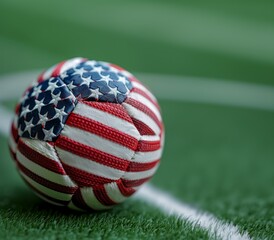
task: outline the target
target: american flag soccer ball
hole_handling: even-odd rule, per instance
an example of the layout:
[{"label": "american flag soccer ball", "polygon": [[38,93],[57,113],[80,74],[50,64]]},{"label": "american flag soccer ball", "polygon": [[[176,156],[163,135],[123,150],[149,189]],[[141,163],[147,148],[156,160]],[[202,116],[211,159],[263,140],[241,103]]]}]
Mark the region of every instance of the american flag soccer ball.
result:
[{"label": "american flag soccer ball", "polygon": [[122,68],[110,63],[80,58],[73,58],[55,65],[41,74],[38,78],[24,93],[16,108],[16,113],[12,124],[9,142],[10,150],[20,174],[29,187],[40,197],[50,203],[78,210],[104,210],[122,202],[137,191],[139,187],[150,179],[157,170],[162,153],[164,133],[162,120],[158,104],[156,99],[147,88],[130,73]]}]

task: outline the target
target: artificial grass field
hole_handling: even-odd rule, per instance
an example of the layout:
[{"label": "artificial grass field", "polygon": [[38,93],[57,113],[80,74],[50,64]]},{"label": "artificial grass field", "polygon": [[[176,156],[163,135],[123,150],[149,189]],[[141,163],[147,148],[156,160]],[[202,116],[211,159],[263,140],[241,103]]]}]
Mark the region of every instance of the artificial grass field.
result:
[{"label": "artificial grass field", "polygon": [[[74,1],[58,2],[27,1],[0,1],[1,28],[0,33],[0,73],[5,74],[46,68],[55,63],[67,58],[79,56],[116,63],[133,72],[151,73],[219,79],[240,82],[273,85],[274,69],[274,7],[272,2],[242,1],[232,2],[228,5],[214,1],[206,2],[170,1],[169,5],[163,1],[119,1],[115,2],[79,1],[76,9]],[[160,168],[152,181],[153,185],[173,195],[178,199],[204,211],[210,212],[220,219],[235,225],[243,232],[256,239],[274,239],[274,193],[273,189],[274,175],[274,136],[274,112],[256,109],[221,105],[160,99],[166,132],[166,145]],[[90,214],[81,214],[52,207],[36,197],[24,184],[15,170],[7,148],[7,137],[2,134],[0,138],[1,153],[0,170],[0,239],[151,239],[214,239],[206,230],[171,216],[167,216],[159,209],[139,200],[131,199],[110,211]],[[0,104],[11,111],[17,98],[1,102]]]}]

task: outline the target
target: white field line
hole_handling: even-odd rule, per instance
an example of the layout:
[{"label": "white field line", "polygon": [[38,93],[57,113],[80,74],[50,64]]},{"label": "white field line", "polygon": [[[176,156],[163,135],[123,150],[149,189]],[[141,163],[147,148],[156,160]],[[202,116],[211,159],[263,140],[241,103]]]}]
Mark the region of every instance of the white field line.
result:
[{"label": "white field line", "polygon": [[41,71],[29,71],[10,74],[1,75],[0,78],[0,82],[2,86],[2,88],[0,88],[0,101],[7,100],[15,99],[19,98],[29,84],[36,79]]},{"label": "white field line", "polygon": [[230,106],[272,111],[274,110],[274,87],[261,84],[248,83],[222,80],[217,80],[202,78],[186,77],[151,74],[141,74],[141,73],[136,76],[147,84],[160,99],[192,102],[201,103],[206,103]]},{"label": "white field line", "polygon": [[175,216],[182,220],[185,220],[189,222],[194,226],[197,226],[207,231],[212,237],[216,237],[219,239],[242,240],[246,240],[250,239],[247,233],[240,233],[238,228],[233,225],[220,220],[213,215],[209,213],[203,212],[176,199],[170,195],[165,192],[158,189],[149,184],[146,184],[136,193],[135,198],[145,201],[151,205],[160,209],[166,214],[171,216]]},{"label": "white field line", "polygon": [[[152,90],[159,99],[182,101],[201,103],[206,103],[239,107],[272,111],[274,110],[274,87],[265,85],[239,82],[188,77],[151,74],[140,74],[135,75],[140,79]],[[37,78],[39,71],[30,71],[0,76],[0,80],[2,87],[0,90],[0,101],[19,98],[24,90],[31,82]]]},{"label": "white field line", "polygon": [[4,134],[4,135],[8,136],[13,115],[10,111],[8,111],[0,105],[0,133]]},{"label": "white field line", "polygon": [[[234,96],[227,97],[231,92],[227,90],[229,85],[231,87],[235,84],[235,88],[238,89],[237,83],[222,82],[210,80],[204,80],[205,84],[200,80],[196,79],[169,77],[166,80],[166,77],[146,74],[143,78],[152,79],[154,78],[154,84],[150,83],[151,87],[156,90],[156,95],[161,98],[168,99],[193,101],[196,102],[201,102],[218,103],[235,106],[249,107],[257,109],[262,109],[273,110],[268,102],[269,101],[261,101],[259,106],[254,100],[251,104],[247,104],[246,101],[250,96],[251,92],[256,95],[256,86],[260,91],[268,93],[268,88],[249,84],[241,84],[243,92],[243,97],[238,96],[239,103],[230,100]],[[146,185],[139,190],[135,197],[152,205],[157,207],[166,214],[175,216],[183,220],[189,221],[194,226],[192,227],[198,226],[208,231],[213,237],[217,237],[221,239],[250,239],[247,233],[240,233],[237,227],[220,220],[213,215],[209,213],[202,212],[178,200],[164,192],[150,185]],[[1,84],[6,87],[0,89],[0,101],[3,100],[13,99],[20,96],[27,85],[35,79],[37,75],[37,71],[33,72],[27,72],[18,74],[8,75],[0,77]],[[0,132],[7,136],[12,115],[0,105]],[[202,98],[196,99],[202,90],[199,85],[200,84],[207,88],[206,82],[208,82],[211,90],[204,90],[206,93]],[[193,93],[186,97],[182,96],[189,91]],[[175,97],[170,92],[174,92],[180,94]],[[273,89],[271,88],[269,95],[272,98]],[[206,100],[206,96],[211,96],[210,101]],[[218,94],[214,94],[213,89],[218,90]],[[180,86],[181,92],[176,88]],[[196,88],[200,90],[191,89],[191,87]],[[169,91],[164,91],[168,87]],[[188,91],[182,90],[187,88]]]}]

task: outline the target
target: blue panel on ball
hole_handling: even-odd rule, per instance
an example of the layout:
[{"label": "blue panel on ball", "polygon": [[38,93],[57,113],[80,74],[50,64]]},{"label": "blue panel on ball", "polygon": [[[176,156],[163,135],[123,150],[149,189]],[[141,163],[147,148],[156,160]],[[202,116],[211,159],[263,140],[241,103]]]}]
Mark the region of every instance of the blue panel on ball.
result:
[{"label": "blue panel on ball", "polygon": [[27,91],[21,100],[21,104],[18,115],[18,125],[19,135],[23,137],[34,139],[38,139],[46,141],[53,141],[57,138],[64,126],[64,124],[68,116],[73,110],[76,103],[76,99],[63,81],[58,77],[54,78],[51,78],[40,83],[38,83]]},{"label": "blue panel on ball", "polygon": [[131,81],[117,69],[104,63],[95,61],[85,61],[72,68],[69,69],[60,75],[63,81],[68,87],[72,92],[77,99],[89,100],[116,103],[122,103],[126,98],[132,88]]}]

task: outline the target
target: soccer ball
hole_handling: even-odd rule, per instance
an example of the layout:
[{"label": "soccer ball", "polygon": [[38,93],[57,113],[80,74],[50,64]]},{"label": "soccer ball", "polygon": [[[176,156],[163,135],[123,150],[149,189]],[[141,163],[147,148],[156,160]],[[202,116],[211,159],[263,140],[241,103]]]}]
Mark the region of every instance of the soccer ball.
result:
[{"label": "soccer ball", "polygon": [[34,191],[38,196],[50,203],[78,210],[104,210],[122,202],[138,190],[138,188],[152,177],[158,167],[162,152],[164,135],[163,124],[158,104],[156,99],[147,88],[130,73],[122,68],[110,63],[80,58],[74,58],[55,65],[41,74],[38,78],[24,93],[16,108],[16,113],[12,124],[9,142],[10,150],[20,174],[24,180]]}]

